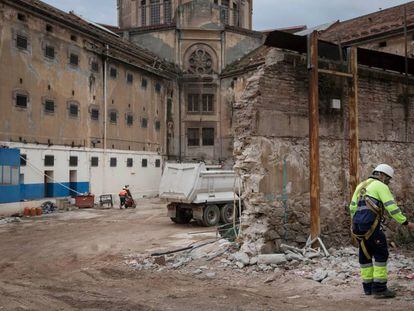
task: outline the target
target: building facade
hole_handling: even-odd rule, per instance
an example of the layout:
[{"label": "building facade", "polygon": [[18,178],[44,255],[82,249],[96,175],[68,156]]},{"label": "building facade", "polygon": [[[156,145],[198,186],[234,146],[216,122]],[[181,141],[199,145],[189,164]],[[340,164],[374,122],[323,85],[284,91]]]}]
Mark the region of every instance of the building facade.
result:
[{"label": "building facade", "polygon": [[138,46],[145,47],[164,60],[174,63],[181,71],[178,81],[178,105],[175,110],[167,111],[169,132],[167,137],[169,150],[175,150],[179,160],[189,160],[224,161],[232,157],[231,112],[232,114],[231,85],[222,81],[221,74],[226,67],[260,46],[263,42],[263,33],[252,31],[252,1],[243,0],[231,1],[227,0],[161,1],[146,0],[142,1],[118,0],[118,8],[120,29],[117,33]]}]

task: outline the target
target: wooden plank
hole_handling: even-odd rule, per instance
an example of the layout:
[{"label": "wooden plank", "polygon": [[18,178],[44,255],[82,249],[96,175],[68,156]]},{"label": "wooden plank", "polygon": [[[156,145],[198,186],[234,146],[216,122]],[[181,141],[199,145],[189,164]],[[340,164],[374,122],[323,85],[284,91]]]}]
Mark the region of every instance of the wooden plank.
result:
[{"label": "wooden plank", "polygon": [[353,74],[349,73],[342,72],[336,71],[325,69],[318,69],[318,72],[324,74],[336,75],[337,76],[349,78],[353,78]]},{"label": "wooden plank", "polygon": [[358,109],[358,56],[356,47],[352,47],[350,50],[350,71],[353,75],[353,79],[351,85],[349,95],[349,124],[350,146],[349,150],[350,154],[349,156],[350,190],[349,188],[351,198],[359,182],[359,132]]}]

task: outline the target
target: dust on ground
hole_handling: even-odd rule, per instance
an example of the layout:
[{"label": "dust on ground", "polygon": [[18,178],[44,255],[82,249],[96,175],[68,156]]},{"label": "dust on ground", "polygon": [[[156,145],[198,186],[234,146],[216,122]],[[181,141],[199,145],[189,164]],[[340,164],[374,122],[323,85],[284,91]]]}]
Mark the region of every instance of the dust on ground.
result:
[{"label": "dust on ground", "polygon": [[[282,269],[278,274],[275,270],[257,271],[250,267],[236,269],[219,257],[209,260],[197,259],[175,269],[133,269],[126,259],[141,254],[180,248],[202,240],[208,241],[216,237],[209,230],[192,224],[182,226],[174,224],[166,217],[165,204],[155,199],[139,200],[137,209],[129,210],[112,209],[106,210],[93,209],[75,211],[25,219],[21,222],[0,225],[0,310],[279,310],[355,310],[361,308],[365,310],[408,310],[412,308],[414,299],[413,292],[405,290],[396,300],[378,300],[362,295],[360,285],[357,277],[343,284],[322,284],[298,274],[295,268]],[[391,285],[412,288],[412,281],[394,275]]]}]

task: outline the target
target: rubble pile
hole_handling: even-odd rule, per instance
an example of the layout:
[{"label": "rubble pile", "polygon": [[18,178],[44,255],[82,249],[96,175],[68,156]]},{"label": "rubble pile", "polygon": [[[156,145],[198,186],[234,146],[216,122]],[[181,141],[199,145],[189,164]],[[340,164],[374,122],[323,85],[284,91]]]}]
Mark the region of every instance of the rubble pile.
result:
[{"label": "rubble pile", "polygon": [[[147,254],[131,255],[125,258],[125,263],[133,270],[148,270],[160,272],[168,270],[208,278],[214,278],[225,271],[238,272],[247,275],[257,276],[265,275],[264,283],[271,283],[283,275],[289,275],[309,279],[322,284],[337,286],[359,282],[358,249],[351,247],[336,249],[331,248],[326,252],[330,255],[325,257],[325,252],[313,250],[309,248],[299,249],[286,245],[281,244],[282,253],[274,254],[250,255],[242,251],[237,243],[232,243],[222,239],[209,244],[187,251],[154,257]],[[405,278],[414,272],[414,258],[399,254],[391,253],[389,267],[392,274]]]}]

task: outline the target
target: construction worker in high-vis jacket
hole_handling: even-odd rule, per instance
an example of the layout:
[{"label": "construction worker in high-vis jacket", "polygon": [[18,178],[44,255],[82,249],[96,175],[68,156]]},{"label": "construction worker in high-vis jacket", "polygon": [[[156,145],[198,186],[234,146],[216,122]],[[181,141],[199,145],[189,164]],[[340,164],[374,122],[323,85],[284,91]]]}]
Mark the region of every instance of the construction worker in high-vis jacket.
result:
[{"label": "construction worker in high-vis jacket", "polygon": [[352,233],[359,243],[359,261],[361,268],[361,276],[363,283],[363,288],[366,295],[373,295],[377,298],[394,298],[396,294],[387,287],[388,272],[387,271],[387,262],[389,255],[386,238],[382,230],[382,224],[385,214],[385,210],[395,220],[400,224],[407,226],[409,230],[414,230],[414,224],[409,222],[397,205],[391,192],[388,186],[389,182],[394,176],[394,171],[392,167],[386,164],[381,164],[375,168],[370,178],[358,185],[356,189],[349,207],[352,219]]}]

